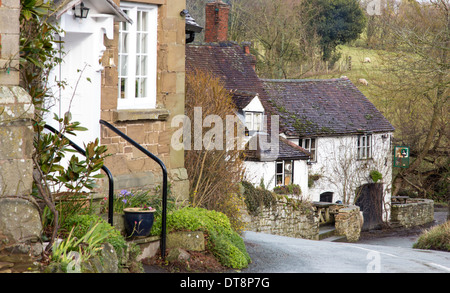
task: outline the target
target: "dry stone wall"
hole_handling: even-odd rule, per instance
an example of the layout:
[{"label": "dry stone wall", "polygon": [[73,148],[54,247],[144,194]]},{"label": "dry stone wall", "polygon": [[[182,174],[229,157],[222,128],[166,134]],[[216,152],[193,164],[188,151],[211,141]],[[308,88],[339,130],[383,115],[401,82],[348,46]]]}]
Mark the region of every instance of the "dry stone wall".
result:
[{"label": "dry stone wall", "polygon": [[358,206],[349,205],[349,206],[338,209],[335,218],[335,226],[337,235],[346,236],[348,242],[355,242],[359,240],[361,230],[363,223],[363,217]]},{"label": "dry stone wall", "polygon": [[[319,206],[316,206],[312,203],[299,202],[293,199],[279,198],[276,203],[270,207],[261,207],[259,211],[256,215],[250,215],[247,224],[247,230],[252,231],[284,236],[314,240],[319,240],[320,215],[321,211]],[[338,204],[330,204],[327,208],[333,219],[329,224],[334,224],[336,229],[336,235],[345,236],[349,242],[354,242],[359,240],[363,219],[362,215],[358,206]]]},{"label": "dry stone wall", "polygon": [[264,207],[260,208],[260,212],[255,216],[250,214],[250,220],[247,226],[247,230],[277,235],[316,240],[318,240],[319,232],[319,219],[316,214],[313,206],[311,205],[281,198],[277,202],[276,204],[270,207]]},{"label": "dry stone wall", "polygon": [[434,204],[433,200],[425,199],[409,199],[406,203],[402,204],[392,204],[391,209],[391,223],[408,228],[410,227],[422,225],[434,221]]}]

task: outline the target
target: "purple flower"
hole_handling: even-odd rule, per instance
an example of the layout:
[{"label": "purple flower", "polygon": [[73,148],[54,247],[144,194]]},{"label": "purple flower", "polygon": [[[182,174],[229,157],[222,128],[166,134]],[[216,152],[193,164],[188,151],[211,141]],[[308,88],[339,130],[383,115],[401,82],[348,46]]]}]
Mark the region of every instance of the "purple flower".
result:
[{"label": "purple flower", "polygon": [[121,201],[126,204],[128,202],[126,201],[128,200],[124,199]]},{"label": "purple flower", "polygon": [[121,190],[119,196],[119,197],[126,196],[133,196],[133,194],[129,191],[125,190]]}]

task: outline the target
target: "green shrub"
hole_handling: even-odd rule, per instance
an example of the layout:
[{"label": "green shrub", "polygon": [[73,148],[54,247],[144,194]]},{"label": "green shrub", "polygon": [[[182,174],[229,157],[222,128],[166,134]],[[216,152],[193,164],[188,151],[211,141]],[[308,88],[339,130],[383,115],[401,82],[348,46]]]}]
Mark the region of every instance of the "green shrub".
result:
[{"label": "green shrub", "polygon": [[98,222],[96,224],[89,228],[87,232],[79,239],[73,235],[74,226],[67,237],[62,241],[53,243],[51,259],[54,263],[60,264],[61,270],[64,272],[81,272],[80,264],[97,255],[98,251],[101,250],[101,246],[108,235],[106,231],[101,229]]},{"label": "green shrub", "polygon": [[98,230],[107,232],[108,236],[106,238],[104,242],[110,243],[114,248],[120,258],[122,252],[127,246],[125,239],[118,230],[113,227],[106,221],[100,217],[96,215],[76,215],[67,219],[63,227],[65,229],[68,231],[73,228],[73,236],[77,238],[82,238],[88,231],[92,226],[98,223]]},{"label": "green shrub", "polygon": [[379,171],[375,170],[373,170],[370,172],[370,176],[374,183],[376,183],[380,180],[382,179],[382,175]]},{"label": "green shrub", "polygon": [[450,252],[450,221],[448,221],[440,225],[434,227],[424,232],[418,239],[416,243],[414,243],[413,248],[422,249],[426,249],[446,251]]},{"label": "green shrub", "polygon": [[293,184],[289,184],[291,185],[276,186],[273,190],[276,194],[289,195],[300,195],[301,193],[301,189],[299,185]]},{"label": "green shrub", "polygon": [[[168,213],[166,220],[167,226],[167,233],[175,231],[203,231],[207,236],[207,247],[219,261],[222,265],[237,269],[241,269],[248,266],[251,260],[246,250],[245,245],[242,239],[232,228],[229,220],[226,215],[220,212],[198,208],[186,207],[181,209]],[[161,232],[161,218],[156,218],[152,230],[152,235],[159,235]]]},{"label": "green shrub", "polygon": [[242,185],[244,188],[244,201],[247,206],[248,212],[253,215],[257,214],[259,208],[263,206],[265,207],[269,207],[276,203],[276,199],[271,191],[257,187],[256,188],[250,183],[246,181],[242,181]]}]

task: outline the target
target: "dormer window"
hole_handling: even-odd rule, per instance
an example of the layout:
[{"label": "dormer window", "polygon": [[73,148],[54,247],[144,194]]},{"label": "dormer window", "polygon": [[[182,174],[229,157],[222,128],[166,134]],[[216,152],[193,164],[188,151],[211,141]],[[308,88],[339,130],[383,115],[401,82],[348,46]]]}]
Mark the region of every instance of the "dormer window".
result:
[{"label": "dormer window", "polygon": [[245,122],[246,128],[250,131],[261,131],[262,129],[263,122],[262,120],[263,116],[263,112],[252,112],[246,111],[245,114]]},{"label": "dormer window", "polygon": [[314,138],[300,138],[299,141],[299,145],[307,151],[311,153],[310,163],[311,162],[316,162],[316,139]]}]

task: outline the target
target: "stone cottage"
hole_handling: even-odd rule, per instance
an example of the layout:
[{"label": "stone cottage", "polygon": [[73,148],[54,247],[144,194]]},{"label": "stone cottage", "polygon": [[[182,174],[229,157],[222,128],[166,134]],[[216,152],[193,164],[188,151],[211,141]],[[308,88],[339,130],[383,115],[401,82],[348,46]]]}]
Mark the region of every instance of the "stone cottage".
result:
[{"label": "stone cottage", "polygon": [[[109,122],[161,159],[167,167],[174,194],[186,201],[188,192],[187,175],[184,166],[184,152],[171,149],[170,140],[173,131],[170,125],[171,117],[184,113],[185,47],[186,35],[192,35],[185,23],[185,16],[182,12],[185,8],[185,0],[142,0],[130,1],[108,0],[56,1],[57,12],[53,20],[66,30],[58,37],[64,44],[63,64],[53,72],[52,80],[68,82],[65,90],[55,91],[52,112],[61,115],[71,109],[73,119],[80,121],[88,127],[89,131],[78,137],[69,137],[79,145],[100,137],[101,143],[107,146],[111,155],[106,161],[106,165],[113,175],[117,189],[160,185],[161,173],[158,165],[144,156],[117,135],[99,125],[99,118]],[[20,0],[2,0],[0,4],[0,207],[0,272],[21,272],[31,270],[42,252],[41,236],[42,228],[39,211],[36,203],[31,196],[33,177],[33,126],[34,108],[30,97],[25,90],[19,87],[19,68]],[[82,7],[89,10],[87,17],[76,17],[75,13]]]},{"label": "stone cottage", "polygon": [[[196,70],[208,72],[221,79],[225,88],[229,90],[236,108],[236,115],[245,127],[246,136],[243,142],[247,144],[245,155],[246,179],[258,185],[262,180],[267,188],[272,189],[278,184],[282,185],[297,184],[307,190],[307,167],[306,162],[310,155],[304,149],[278,135],[278,128],[271,128],[276,122],[272,120],[272,115],[277,111],[273,107],[261,81],[255,71],[255,57],[249,53],[249,43],[238,44],[227,40],[229,6],[221,1],[211,2],[205,5],[205,42],[186,45],[186,68],[187,74]],[[260,144],[261,138],[269,144],[275,152],[268,155],[261,149]]]},{"label": "stone cottage", "polygon": [[[206,4],[205,11],[205,43],[186,45],[186,70],[199,69],[210,72],[223,80],[224,86],[232,92],[238,115],[246,127],[250,143],[255,135],[268,135],[274,132],[271,121],[274,117],[278,117],[279,127],[275,130],[279,135],[278,156],[269,160],[262,159],[263,152],[258,149],[246,153],[247,177],[253,184],[258,185],[262,182],[269,190],[278,185],[299,184],[302,191],[302,197],[311,201],[340,202],[359,205],[365,214],[366,225],[376,225],[383,219],[388,221],[391,192],[392,164],[391,160],[391,144],[394,128],[366,97],[346,78],[327,80],[260,80],[255,72],[255,58],[250,54],[248,44],[239,45],[227,40],[228,6],[220,1]],[[260,127],[267,123],[267,127]]]},{"label": "stone cottage", "polygon": [[391,197],[392,159],[391,145],[394,129],[390,123],[358,89],[351,81],[346,78],[324,80],[263,80],[264,86],[270,96],[280,116],[280,133],[288,140],[302,147],[311,154],[308,164],[309,188],[307,194],[308,198],[312,201],[334,202],[339,201],[349,204],[359,205],[364,213],[365,225],[377,225],[383,218],[386,222],[389,218],[389,205]]},{"label": "stone cottage", "polygon": [[[160,159],[166,166],[174,195],[187,200],[187,175],[184,166],[184,153],[171,148],[170,143],[173,130],[170,124],[171,118],[184,112],[184,97],[186,25],[184,14],[185,0],[150,0],[128,1],[106,0],[96,1],[86,0],[84,1],[71,1],[64,7],[60,8],[55,20],[64,31],[59,37],[63,41],[64,61],[53,73],[56,80],[68,82],[68,86],[55,92],[56,100],[47,119],[48,123],[52,125],[53,112],[61,116],[70,109],[74,121],[78,121],[90,130],[70,139],[80,145],[100,136],[102,144],[108,146],[108,153],[112,155],[106,159],[105,165],[111,172],[114,178],[114,186],[117,190],[156,186],[161,184],[162,175],[160,166],[111,130],[99,124],[99,118],[110,123]],[[74,17],[75,10],[81,6],[90,10],[86,18]]]}]

